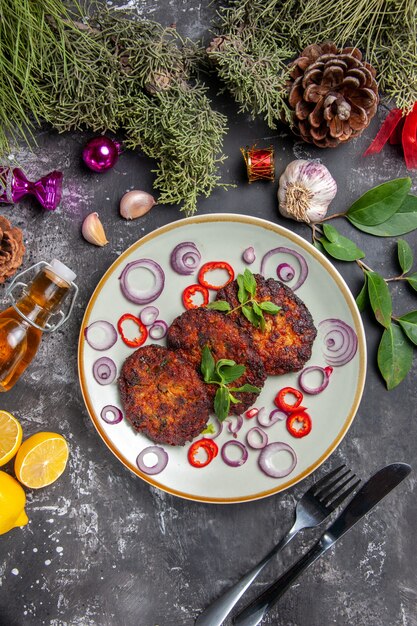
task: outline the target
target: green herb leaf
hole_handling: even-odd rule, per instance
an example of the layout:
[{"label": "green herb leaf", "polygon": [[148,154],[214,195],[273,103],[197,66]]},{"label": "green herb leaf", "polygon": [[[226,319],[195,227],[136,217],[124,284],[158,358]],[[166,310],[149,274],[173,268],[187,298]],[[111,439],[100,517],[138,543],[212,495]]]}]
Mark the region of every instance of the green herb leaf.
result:
[{"label": "green herb leaf", "polygon": [[221,422],[228,416],[230,408],[230,401],[229,392],[227,388],[221,385],[217,390],[215,395],[214,402],[214,410],[216,415]]},{"label": "green herb leaf", "polygon": [[342,261],[353,261],[365,257],[365,253],[360,249],[352,241],[347,238],[340,236],[338,243],[332,243],[325,238],[321,238],[320,241],[326,252],[331,256]]},{"label": "green herb leaf", "polygon": [[414,273],[407,276],[406,279],[408,283],[413,289],[417,291],[417,273]]},{"label": "green herb leaf", "polygon": [[313,242],[313,246],[323,254],[325,254],[325,250],[323,246],[320,242],[319,240],[315,239]]},{"label": "green herb leaf", "polygon": [[411,188],[411,179],[407,177],[388,181],[371,189],[360,197],[347,211],[346,216],[354,225],[359,224],[370,226],[383,223],[387,220],[400,208]]},{"label": "green herb leaf", "polygon": [[229,398],[232,404],[237,404],[241,401],[235,397],[231,392],[230,394],[230,388],[229,391]]},{"label": "green herb leaf", "polygon": [[323,223],[322,226],[325,237],[331,242],[334,243],[338,243],[342,237],[342,236],[337,230],[335,227],[329,224],[328,224]]},{"label": "green herb leaf", "polygon": [[247,292],[253,297],[255,296],[257,287],[256,279],[255,278],[251,271],[247,268],[244,271],[243,277],[244,281],[244,286]]},{"label": "green herb leaf", "polygon": [[389,390],[393,389],[403,380],[410,370],[412,365],[413,352],[413,348],[398,325],[392,323],[388,328],[384,330],[378,350],[377,359],[379,368]]},{"label": "green herb leaf", "polygon": [[255,313],[252,307],[248,305],[245,305],[241,307],[242,313],[251,324],[257,328],[259,328],[260,324],[260,319]]},{"label": "green herb leaf", "polygon": [[223,368],[226,367],[232,367],[236,365],[236,362],[233,360],[225,359],[221,359],[219,360],[218,360],[215,366],[215,373],[219,378],[222,383],[226,381],[223,380]]},{"label": "green herb leaf", "polygon": [[238,388],[231,388],[231,391],[239,392],[256,393],[260,393],[261,389],[253,385],[247,383],[242,386]]},{"label": "green herb leaf", "polygon": [[281,307],[270,301],[263,301],[258,303],[259,307],[264,311],[270,314],[277,314],[281,309]]},{"label": "green herb leaf", "polygon": [[213,377],[215,370],[215,361],[210,350],[207,345],[203,347],[202,352],[201,363],[200,367],[203,378],[205,382],[210,381]]},{"label": "green herb leaf", "polygon": [[399,263],[403,273],[407,273],[411,268],[413,264],[413,253],[409,243],[402,239],[399,239],[397,243],[398,247],[398,257]]},{"label": "green herb leaf", "polygon": [[241,304],[245,303],[248,299],[248,294],[245,288],[244,282],[244,278],[242,274],[238,274],[237,279],[238,289],[238,293],[237,295],[239,303]]},{"label": "green herb leaf", "polygon": [[410,341],[416,345],[417,345],[417,311],[413,311],[404,315],[397,319],[397,320],[401,327],[404,332]]},{"label": "green herb leaf", "polygon": [[241,377],[245,372],[247,368],[243,365],[236,365],[232,366],[222,366],[220,375],[224,384],[228,384]]},{"label": "green herb leaf", "polygon": [[364,283],[361,289],[361,290],[356,298],[356,303],[358,307],[358,309],[362,312],[364,311],[368,302],[369,302],[368,296],[367,277],[365,273],[364,276]]},{"label": "green herb leaf", "polygon": [[375,272],[366,272],[367,278],[369,300],[376,319],[381,324],[386,328],[389,328],[391,324],[392,306],[392,301],[390,292],[387,284],[381,275]]},{"label": "green herb leaf", "polygon": [[351,221],[353,226],[362,231],[377,236],[384,237],[399,236],[415,230],[417,227],[417,196],[409,194],[405,199],[400,208],[387,220],[380,224],[368,226],[360,223]]},{"label": "green herb leaf", "polygon": [[232,309],[231,308],[230,304],[226,301],[218,300],[220,301],[214,301],[206,305],[206,309],[221,311],[228,312]]},{"label": "green herb leaf", "polygon": [[262,308],[259,305],[256,301],[253,301],[251,302],[254,313],[260,318],[264,317],[263,316]]}]

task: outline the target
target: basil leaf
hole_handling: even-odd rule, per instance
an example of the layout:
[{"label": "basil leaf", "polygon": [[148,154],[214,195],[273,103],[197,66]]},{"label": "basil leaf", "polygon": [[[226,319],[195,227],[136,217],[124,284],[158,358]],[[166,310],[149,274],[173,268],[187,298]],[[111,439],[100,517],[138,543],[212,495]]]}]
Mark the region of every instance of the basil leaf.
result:
[{"label": "basil leaf", "polygon": [[364,311],[368,302],[369,302],[368,295],[367,278],[365,273],[364,278],[364,283],[361,289],[361,290],[356,298],[356,303],[360,312]]},{"label": "basil leaf", "polygon": [[417,227],[417,196],[409,194],[405,199],[400,208],[387,220],[381,224],[368,226],[366,225],[351,221],[352,225],[364,232],[377,236],[383,237],[400,236],[416,229]]},{"label": "basil leaf", "polygon": [[417,273],[413,273],[406,277],[406,279],[408,283],[413,289],[417,291]]},{"label": "basil leaf", "polygon": [[229,396],[230,402],[234,404],[237,404],[241,401],[238,399],[230,393],[230,389],[229,391]]},{"label": "basil leaf", "polygon": [[210,350],[207,345],[202,348],[202,355],[200,368],[205,382],[209,382],[213,377],[215,370],[215,361]]},{"label": "basil leaf", "polygon": [[239,303],[241,304],[245,303],[248,299],[248,294],[245,288],[244,283],[244,279],[242,274],[237,275],[238,293],[237,295]]},{"label": "basil leaf", "polygon": [[228,416],[230,407],[230,401],[229,392],[227,388],[222,386],[217,389],[214,400],[214,410],[216,415],[221,422]]},{"label": "basil leaf", "polygon": [[260,318],[256,315],[251,306],[245,305],[241,308],[242,313],[254,327],[259,328],[260,324]]},{"label": "basil leaf", "polygon": [[387,284],[381,275],[375,272],[366,271],[367,279],[369,300],[376,319],[381,324],[386,328],[389,328],[391,324],[392,304],[391,295]]},{"label": "basil leaf", "polygon": [[251,302],[254,313],[260,318],[264,317],[263,316],[263,313],[261,308],[257,302],[255,301]]},{"label": "basil leaf", "polygon": [[218,360],[215,366],[215,371],[220,378],[221,381],[223,381],[223,367],[228,366],[235,366],[236,364],[237,363],[233,360],[225,359],[222,359]]},{"label": "basil leaf", "polygon": [[242,386],[238,388],[233,388],[230,390],[237,392],[257,393],[260,393],[261,389],[253,385],[247,383]]},{"label": "basil leaf", "polygon": [[396,324],[392,324],[386,329],[385,329],[380,342],[377,356],[378,366],[383,377],[386,382],[387,389],[390,390],[397,386],[405,377],[408,373],[412,366],[413,350],[412,346],[406,338],[400,327]]},{"label": "basil leaf", "polygon": [[220,301],[214,301],[206,305],[206,308],[212,310],[223,311],[227,312],[231,311],[231,308],[230,304],[226,301],[218,300]]},{"label": "basil leaf", "polygon": [[326,252],[331,256],[342,261],[353,261],[365,257],[365,253],[360,249],[352,241],[347,238],[341,236],[337,243],[333,243],[324,238],[319,239]]},{"label": "basil leaf", "polygon": [[398,257],[399,263],[403,273],[407,273],[411,268],[413,264],[413,253],[409,243],[402,239],[399,239],[397,243],[398,247]]},{"label": "basil leaf", "polygon": [[371,189],[360,197],[347,211],[346,216],[353,224],[359,223],[370,226],[383,223],[391,217],[401,206],[411,188],[411,179],[407,177],[388,181]]},{"label": "basil leaf", "polygon": [[250,270],[246,268],[244,271],[243,277],[244,281],[244,286],[247,292],[253,297],[255,296],[257,287],[256,279]]},{"label": "basil leaf", "polygon": [[259,307],[264,311],[270,314],[277,314],[281,309],[281,307],[270,301],[263,301],[258,303]]},{"label": "basil leaf", "polygon": [[397,319],[397,320],[406,336],[417,346],[417,311],[413,311],[404,315]]},{"label": "basil leaf", "polygon": [[221,374],[222,380],[224,384],[228,384],[241,377],[245,372],[247,368],[243,365],[235,365],[233,366],[223,366],[221,369]]}]

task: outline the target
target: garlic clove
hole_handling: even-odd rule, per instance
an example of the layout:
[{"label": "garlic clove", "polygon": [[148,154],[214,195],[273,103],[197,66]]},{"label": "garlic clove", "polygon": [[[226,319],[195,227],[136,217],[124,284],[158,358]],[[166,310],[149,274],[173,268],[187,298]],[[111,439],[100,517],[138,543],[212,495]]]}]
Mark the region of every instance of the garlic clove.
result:
[{"label": "garlic clove", "polygon": [[97,212],[90,213],[84,220],[82,227],[82,234],[85,239],[90,243],[102,247],[108,243],[104,230],[103,226],[98,216]]},{"label": "garlic clove", "polygon": [[140,190],[133,190],[126,193],[122,198],[120,202],[120,214],[126,219],[135,219],[144,215],[156,204],[154,197],[148,193]]}]

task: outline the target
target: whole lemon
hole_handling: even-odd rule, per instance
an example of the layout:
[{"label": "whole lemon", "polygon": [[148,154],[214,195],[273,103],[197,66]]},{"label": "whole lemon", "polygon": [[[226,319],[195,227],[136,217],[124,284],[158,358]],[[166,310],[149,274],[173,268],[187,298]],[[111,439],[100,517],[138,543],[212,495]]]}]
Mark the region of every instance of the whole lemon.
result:
[{"label": "whole lemon", "polygon": [[0,535],[5,533],[13,528],[26,525],[29,521],[24,508],[26,501],[26,495],[20,484],[11,476],[5,472],[0,471]]}]

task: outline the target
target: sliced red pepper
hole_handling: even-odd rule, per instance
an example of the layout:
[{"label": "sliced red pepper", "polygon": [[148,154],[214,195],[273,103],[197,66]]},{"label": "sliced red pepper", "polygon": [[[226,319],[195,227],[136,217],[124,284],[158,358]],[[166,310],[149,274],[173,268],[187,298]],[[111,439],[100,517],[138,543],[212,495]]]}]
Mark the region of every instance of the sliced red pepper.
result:
[{"label": "sliced red pepper", "polygon": [[402,136],[402,143],[405,161],[407,169],[417,169],[417,102],[416,102],[411,112],[406,117],[404,124]]},{"label": "sliced red pepper", "polygon": [[[182,296],[182,300],[185,308],[188,309],[198,308],[203,305],[207,305],[209,301],[209,293],[207,288],[201,285],[197,284],[192,284],[184,289]],[[193,301],[193,298],[197,293],[201,294],[203,298],[201,305],[197,304]]]},{"label": "sliced red pepper", "polygon": [[[203,438],[202,439],[195,441],[190,447],[188,451],[188,459],[190,464],[194,467],[200,468],[205,467],[217,456],[218,452],[218,446],[212,439]],[[197,459],[196,456],[201,449],[203,449],[208,457],[202,460]]]},{"label": "sliced red pepper", "polygon": [[[222,261],[212,261],[204,264],[200,269],[198,276],[198,280],[200,284],[209,289],[214,290],[219,290],[227,285],[234,280],[235,273],[232,267],[229,263]],[[206,274],[211,271],[220,269],[221,270],[226,270],[229,275],[227,281],[220,285],[214,285],[210,283],[206,280]]]},{"label": "sliced red pepper", "polygon": [[245,416],[247,419],[251,419],[254,417],[259,413],[259,409],[255,408],[252,408],[245,412]]},{"label": "sliced red pepper", "polygon": [[[126,312],[119,320],[117,324],[117,328],[124,343],[130,347],[140,347],[146,341],[148,334],[147,329],[140,319],[132,314]],[[138,327],[140,332],[139,336],[131,340],[126,337],[124,333],[123,325],[126,320],[133,321]]]},{"label": "sliced red pepper", "polygon": [[[279,391],[274,400],[275,405],[284,412],[289,413],[293,412],[297,409],[300,410],[304,408],[300,406],[303,399],[303,395],[301,391],[298,390],[291,387],[285,387]],[[292,396],[294,402],[288,402],[287,400],[287,396]]]},{"label": "sliced red pepper", "polygon": [[312,428],[312,424],[311,417],[304,411],[298,411],[290,414],[286,421],[286,426],[289,433],[293,436],[297,438],[301,438],[309,434]]},{"label": "sliced red pepper", "polygon": [[392,109],[388,114],[383,123],[376,136],[370,145],[364,153],[363,156],[366,156],[379,153],[382,149],[389,139],[391,135],[399,123],[402,117],[402,109]]}]

